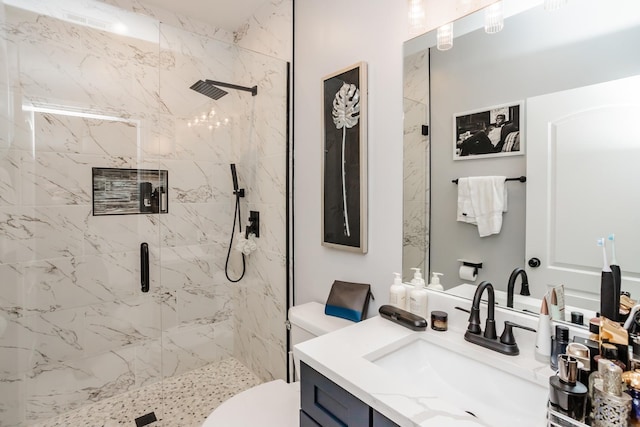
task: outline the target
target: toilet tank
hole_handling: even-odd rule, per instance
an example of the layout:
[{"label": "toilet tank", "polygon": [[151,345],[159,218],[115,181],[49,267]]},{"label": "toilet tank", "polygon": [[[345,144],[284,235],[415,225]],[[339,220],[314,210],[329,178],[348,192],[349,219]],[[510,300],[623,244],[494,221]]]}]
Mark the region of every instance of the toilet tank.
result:
[{"label": "toilet tank", "polygon": [[[353,324],[356,322],[333,316],[329,316],[324,313],[325,305],[317,302],[310,302],[303,304],[294,306],[289,309],[289,320],[291,324],[291,344],[292,348],[297,344]],[[299,365],[299,361],[294,359],[295,373],[295,380],[298,381]],[[290,351],[290,364],[292,360]]]}]

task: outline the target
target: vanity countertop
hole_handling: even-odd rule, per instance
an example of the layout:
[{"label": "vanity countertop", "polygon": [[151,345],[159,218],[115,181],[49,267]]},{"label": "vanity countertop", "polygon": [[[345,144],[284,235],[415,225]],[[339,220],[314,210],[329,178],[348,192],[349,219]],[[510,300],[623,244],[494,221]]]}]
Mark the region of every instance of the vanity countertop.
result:
[{"label": "vanity countertop", "polygon": [[[297,345],[293,349],[299,359],[368,405],[403,427],[426,426],[487,426],[463,410],[464,403],[448,401],[435,395],[427,395],[418,387],[394,376],[373,362],[376,352],[400,342],[408,342],[418,334],[420,339],[434,343],[449,350],[535,383],[546,388],[552,371],[548,365],[535,360],[533,343],[536,337],[530,332],[527,340],[521,332],[519,343],[521,352],[520,356],[508,356],[464,341],[464,330],[459,323],[451,325],[451,317],[461,319],[466,329],[466,313],[449,310],[450,320],[449,330],[445,332],[434,331],[429,327],[426,331],[415,332],[378,316]],[[535,402],[535,421],[536,426],[545,425],[545,402]],[[528,323],[535,328],[535,317],[514,320],[522,324]],[[510,402],[495,402],[496,411]],[[502,326],[498,326],[498,333],[502,332]],[[497,321],[503,323],[496,315]]]}]

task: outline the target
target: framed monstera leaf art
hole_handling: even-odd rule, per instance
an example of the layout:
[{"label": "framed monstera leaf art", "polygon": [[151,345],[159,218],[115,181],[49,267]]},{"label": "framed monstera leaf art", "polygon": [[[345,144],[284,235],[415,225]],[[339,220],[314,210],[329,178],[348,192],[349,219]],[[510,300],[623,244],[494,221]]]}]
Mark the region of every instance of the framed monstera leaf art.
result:
[{"label": "framed monstera leaf art", "polygon": [[348,251],[367,253],[367,96],[366,63],[361,62],[322,78],[323,108],[323,144],[322,245]]}]

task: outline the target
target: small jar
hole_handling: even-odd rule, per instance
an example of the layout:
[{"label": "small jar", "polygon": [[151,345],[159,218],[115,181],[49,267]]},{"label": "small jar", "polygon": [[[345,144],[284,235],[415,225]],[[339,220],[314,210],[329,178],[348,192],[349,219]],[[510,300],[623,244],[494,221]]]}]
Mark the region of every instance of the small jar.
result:
[{"label": "small jar", "polygon": [[431,311],[431,329],[438,331],[447,331],[448,328],[447,313],[442,311]]}]

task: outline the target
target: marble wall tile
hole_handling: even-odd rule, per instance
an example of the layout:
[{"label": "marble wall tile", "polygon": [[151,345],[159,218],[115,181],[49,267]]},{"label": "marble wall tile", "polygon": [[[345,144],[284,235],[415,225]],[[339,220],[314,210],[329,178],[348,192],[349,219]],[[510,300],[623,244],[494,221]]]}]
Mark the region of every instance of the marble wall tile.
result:
[{"label": "marble wall tile", "polygon": [[134,122],[117,120],[105,118],[101,119],[97,118],[81,117],[66,114],[61,110],[58,114],[47,112],[33,112],[34,130],[33,146],[38,153],[50,152],[135,157],[138,149],[138,125]]},{"label": "marble wall tile", "polygon": [[[219,120],[224,120],[225,112],[215,106],[213,101],[202,106],[200,110],[195,109],[190,116],[175,120],[175,158],[183,160],[212,159],[218,159],[222,162],[230,158],[231,146],[232,145],[229,126],[218,125]],[[199,114],[198,123],[195,123],[196,114]],[[205,114],[206,119],[202,122],[202,114]]]},{"label": "marble wall tile", "polygon": [[424,201],[428,200],[427,188],[428,156],[429,142],[428,137],[421,135],[421,126],[426,123],[427,108],[426,104],[404,99],[404,116],[405,120],[403,168],[404,172],[403,197],[406,200],[419,200]]},{"label": "marble wall tile", "polygon": [[220,28],[216,28],[202,21],[154,6],[148,5],[143,1],[135,0],[104,0],[105,3],[116,6],[120,9],[131,11],[155,18],[161,22],[173,27],[185,29],[201,35],[225,41],[229,43],[233,42],[233,34],[226,30]]},{"label": "marble wall tile", "polygon": [[292,44],[291,31],[293,24],[293,0],[272,0],[257,10],[251,18],[240,28],[234,33],[235,43],[244,48],[254,51],[259,52],[287,61],[292,61]]},{"label": "marble wall tile", "polygon": [[[84,231],[84,252],[87,254],[98,254],[126,252],[138,250],[141,242],[147,241],[151,243],[158,240],[158,230],[159,220],[158,215],[124,215],[92,216],[90,215],[86,217],[86,223]],[[171,209],[171,201],[168,208]]]},{"label": "marble wall tile", "polygon": [[98,354],[106,351],[115,350],[135,344],[139,344],[149,339],[159,337],[161,333],[160,305],[155,300],[154,296],[151,292],[128,301],[108,302],[100,304],[94,304],[86,308],[85,317],[85,348],[93,354]]},{"label": "marble wall tile", "polygon": [[20,410],[17,409],[22,407],[22,397],[24,394],[24,383],[22,379],[14,380],[6,380],[2,379],[0,382],[0,396],[3,396],[0,400],[0,426],[5,427],[20,427],[23,417]]},{"label": "marble wall tile", "polygon": [[428,103],[429,90],[428,71],[428,51],[424,50],[404,57],[403,71],[404,77],[404,88],[403,97],[424,104]]},{"label": "marble wall tile", "polygon": [[163,377],[171,377],[225,358],[232,354],[234,342],[233,337],[233,325],[231,320],[221,322],[196,324],[181,326],[168,331],[163,336]]},{"label": "marble wall tile", "polygon": [[94,157],[72,154],[40,152],[35,158],[30,154],[25,153],[22,158],[23,204],[41,206],[48,205],[87,205],[91,203],[92,188],[91,167],[96,164]]},{"label": "marble wall tile", "polygon": [[283,171],[286,169],[286,158],[284,154],[258,158],[256,168],[255,179],[249,187],[253,194],[252,203],[268,204],[275,205],[284,212],[285,198],[285,175]]},{"label": "marble wall tile", "polygon": [[172,160],[163,160],[159,168],[169,170],[169,205],[174,202],[183,203],[204,203],[213,201],[213,188],[212,190],[213,175],[212,164],[207,162]]},{"label": "marble wall tile", "polygon": [[55,206],[53,207],[0,207],[0,234],[4,235],[3,242],[0,248],[0,263],[12,263],[37,259],[44,259],[65,256],[78,256],[82,254],[83,226],[88,211],[88,207],[76,206]]},{"label": "marble wall tile", "polygon": [[[24,274],[24,268],[22,264],[0,264],[0,276],[2,279],[2,284],[0,284],[0,315],[5,319],[22,316],[24,312],[23,306]],[[4,330],[0,323],[0,336],[2,336]]]},{"label": "marble wall tile", "polygon": [[52,364],[28,377],[25,383],[25,392],[27,397],[25,404],[27,421],[41,420],[80,407],[88,402],[96,402],[134,388],[135,382],[134,367],[135,353],[134,349],[126,349],[118,352],[109,352],[79,360],[58,364]]},{"label": "marble wall tile", "polygon": [[21,153],[15,150],[6,148],[0,149],[0,206],[7,205],[11,206],[21,204],[21,199],[22,189],[20,167]]},{"label": "marble wall tile", "polygon": [[189,246],[176,248],[163,248],[162,253],[162,275],[165,289],[175,290],[177,318],[179,323],[183,324],[202,319],[207,319],[217,322],[229,319],[233,308],[230,293],[230,284],[215,282],[212,274],[216,269],[213,263],[213,255],[207,252],[210,247],[202,246]]},{"label": "marble wall tile", "polygon": [[161,245],[170,247],[179,246],[212,244],[223,240],[227,240],[233,224],[231,206],[227,203],[174,203],[169,205],[169,213],[160,216],[161,228]]}]

